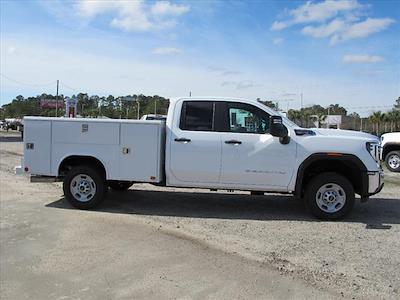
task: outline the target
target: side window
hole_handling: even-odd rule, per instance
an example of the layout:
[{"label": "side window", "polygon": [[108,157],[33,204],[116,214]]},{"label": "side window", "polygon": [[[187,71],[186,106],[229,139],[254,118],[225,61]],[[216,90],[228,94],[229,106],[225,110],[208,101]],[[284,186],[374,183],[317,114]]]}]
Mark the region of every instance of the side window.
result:
[{"label": "side window", "polygon": [[256,107],[251,105],[239,103],[234,103],[232,102],[227,105],[228,110],[229,132],[254,133],[263,134],[269,132],[269,116],[267,113]]},{"label": "side window", "polygon": [[180,129],[184,130],[193,131],[213,131],[214,102],[209,101],[185,101],[183,104],[181,113],[180,124]]}]

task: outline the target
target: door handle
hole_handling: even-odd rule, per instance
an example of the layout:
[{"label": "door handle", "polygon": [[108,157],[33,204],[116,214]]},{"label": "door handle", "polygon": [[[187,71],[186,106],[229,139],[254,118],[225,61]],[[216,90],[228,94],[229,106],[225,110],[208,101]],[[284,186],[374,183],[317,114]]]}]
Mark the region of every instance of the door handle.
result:
[{"label": "door handle", "polygon": [[174,138],[175,142],[185,142],[183,143],[191,142],[191,139],[183,138],[175,138],[175,140]]},{"label": "door handle", "polygon": [[224,142],[227,144],[232,144],[237,145],[242,144],[242,142],[237,140],[228,140]]}]

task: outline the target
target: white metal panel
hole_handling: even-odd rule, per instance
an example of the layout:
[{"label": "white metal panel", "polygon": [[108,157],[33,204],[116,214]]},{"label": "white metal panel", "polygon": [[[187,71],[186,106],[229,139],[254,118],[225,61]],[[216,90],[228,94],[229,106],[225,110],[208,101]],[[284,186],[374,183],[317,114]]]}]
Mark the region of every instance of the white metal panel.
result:
[{"label": "white metal panel", "polygon": [[117,180],[119,177],[119,145],[107,145],[89,144],[67,143],[53,143],[52,150],[52,165],[51,170],[52,176],[57,176],[59,166],[64,159],[72,155],[85,156],[89,156],[97,159],[105,166],[107,179],[113,179]]},{"label": "white metal panel", "polygon": [[112,123],[108,122],[91,122],[90,120],[86,120],[71,122],[53,120],[53,143],[64,143],[87,144],[110,145],[114,145],[119,143],[119,122]]},{"label": "white metal panel", "polygon": [[[29,173],[33,175],[50,175],[51,141],[51,121],[41,121],[25,121],[24,128],[24,167],[29,167]],[[27,149],[27,144],[33,144],[33,149]]]},{"label": "white metal panel", "polygon": [[126,123],[121,124],[121,132],[120,155],[120,174],[119,179],[122,180],[149,182],[160,182],[162,179],[162,157],[164,148],[162,144],[164,140],[162,132],[165,131],[165,124],[161,122],[157,124],[145,123],[130,124]]}]

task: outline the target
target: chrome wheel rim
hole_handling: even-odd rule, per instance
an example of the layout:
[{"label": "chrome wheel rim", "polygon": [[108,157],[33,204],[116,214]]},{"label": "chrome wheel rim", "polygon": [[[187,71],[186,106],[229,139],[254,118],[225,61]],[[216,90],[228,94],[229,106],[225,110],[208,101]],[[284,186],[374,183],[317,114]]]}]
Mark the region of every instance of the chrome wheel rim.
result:
[{"label": "chrome wheel rim", "polygon": [[399,155],[395,154],[392,154],[388,159],[388,163],[391,168],[394,169],[398,169],[400,166],[400,159]]},{"label": "chrome wheel rim", "polygon": [[96,185],[94,181],[89,175],[85,174],[78,174],[71,180],[70,187],[70,191],[74,198],[78,201],[83,202],[87,202],[91,200],[94,196],[96,193]]},{"label": "chrome wheel rim", "polygon": [[342,209],[345,204],[346,200],[346,194],[344,190],[340,185],[333,183],[327,183],[320,187],[316,194],[316,202],[319,208],[323,211],[329,213],[333,213],[337,212]]}]

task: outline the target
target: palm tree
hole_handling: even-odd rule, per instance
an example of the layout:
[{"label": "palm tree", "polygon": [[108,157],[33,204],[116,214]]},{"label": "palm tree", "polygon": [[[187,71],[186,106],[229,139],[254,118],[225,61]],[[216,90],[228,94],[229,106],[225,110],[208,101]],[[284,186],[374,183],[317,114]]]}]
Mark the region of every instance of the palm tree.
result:
[{"label": "palm tree", "polygon": [[388,113],[384,113],[382,116],[382,120],[384,124],[384,133],[388,132],[387,131],[387,126],[390,121],[391,121],[390,116]]},{"label": "palm tree", "polygon": [[398,126],[397,127],[399,120],[400,122],[400,110],[392,109],[394,110],[390,111],[386,114],[388,119],[388,122],[390,122],[390,130],[391,132],[395,131]]},{"label": "palm tree", "polygon": [[378,112],[373,112],[372,116],[371,117],[372,122],[376,125],[376,132],[375,130],[376,135],[379,135],[380,133],[380,124],[382,121],[384,117],[384,113],[383,115],[381,111],[380,111],[376,111]]},{"label": "palm tree", "polygon": [[[301,126],[304,127],[308,128],[309,127],[309,123],[310,117],[311,115],[309,111],[303,110],[305,111],[300,111],[300,114]],[[305,120],[305,126],[304,124],[303,120],[304,122]]]},{"label": "palm tree", "polygon": [[370,115],[368,118],[369,123],[373,126],[370,127],[372,127],[372,131],[370,131],[374,133],[376,132],[375,129],[375,120],[373,115]]},{"label": "palm tree", "polygon": [[294,110],[292,109],[288,111],[288,118],[298,125],[299,125],[299,121],[301,121],[302,115],[300,111],[298,110]]}]

